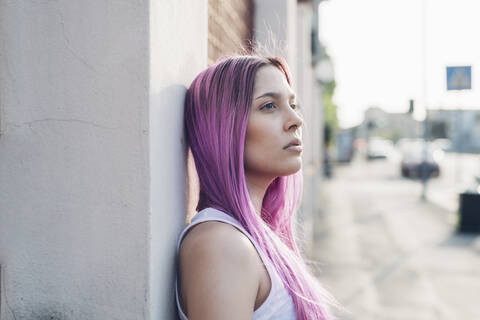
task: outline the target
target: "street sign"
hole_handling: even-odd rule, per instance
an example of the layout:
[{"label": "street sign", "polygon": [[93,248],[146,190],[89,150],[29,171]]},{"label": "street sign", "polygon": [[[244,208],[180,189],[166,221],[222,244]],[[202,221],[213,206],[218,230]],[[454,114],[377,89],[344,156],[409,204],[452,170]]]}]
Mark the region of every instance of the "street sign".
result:
[{"label": "street sign", "polygon": [[447,90],[466,90],[471,89],[471,66],[446,66],[447,86]]}]

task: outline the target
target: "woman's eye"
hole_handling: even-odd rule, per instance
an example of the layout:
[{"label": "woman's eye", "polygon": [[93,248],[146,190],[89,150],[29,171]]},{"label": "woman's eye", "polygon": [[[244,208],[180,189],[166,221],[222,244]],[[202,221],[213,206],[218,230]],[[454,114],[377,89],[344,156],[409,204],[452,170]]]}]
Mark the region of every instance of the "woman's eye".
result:
[{"label": "woman's eye", "polygon": [[265,109],[270,110],[274,108],[276,106],[272,103],[268,103],[264,105],[264,107],[263,105],[261,109]]}]

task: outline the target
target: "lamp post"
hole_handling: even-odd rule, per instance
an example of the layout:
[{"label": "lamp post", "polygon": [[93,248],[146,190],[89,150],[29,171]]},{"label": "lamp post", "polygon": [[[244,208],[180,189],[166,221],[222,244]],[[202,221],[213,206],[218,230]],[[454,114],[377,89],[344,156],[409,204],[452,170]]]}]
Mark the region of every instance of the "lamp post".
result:
[{"label": "lamp post", "polygon": [[427,165],[428,143],[428,111],[426,97],[426,82],[427,84],[426,75],[426,48],[427,50],[426,41],[426,0],[422,0],[422,24],[421,29],[422,33],[422,99],[424,107],[425,113],[425,117],[423,121],[423,153],[421,167],[421,173],[422,189],[421,200],[424,201],[426,200],[427,185],[428,179]]}]

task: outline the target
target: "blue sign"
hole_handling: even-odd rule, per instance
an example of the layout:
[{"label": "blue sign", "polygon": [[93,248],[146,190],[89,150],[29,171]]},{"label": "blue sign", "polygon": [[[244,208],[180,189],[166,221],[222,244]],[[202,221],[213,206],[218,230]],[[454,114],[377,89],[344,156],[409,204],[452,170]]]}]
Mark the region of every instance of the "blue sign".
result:
[{"label": "blue sign", "polygon": [[446,67],[447,83],[447,90],[464,90],[471,89],[471,66],[453,66],[451,67]]}]

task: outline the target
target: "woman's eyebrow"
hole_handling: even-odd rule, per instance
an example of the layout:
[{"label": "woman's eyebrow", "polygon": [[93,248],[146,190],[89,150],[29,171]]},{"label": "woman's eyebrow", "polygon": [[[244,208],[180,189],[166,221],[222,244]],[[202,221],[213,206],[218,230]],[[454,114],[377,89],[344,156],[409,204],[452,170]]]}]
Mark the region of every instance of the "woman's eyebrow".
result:
[{"label": "woman's eyebrow", "polygon": [[[265,97],[271,97],[277,99],[281,97],[282,95],[280,93],[272,92],[268,92],[259,96],[254,99],[255,100]],[[290,92],[289,99],[295,99],[295,94]]]}]

